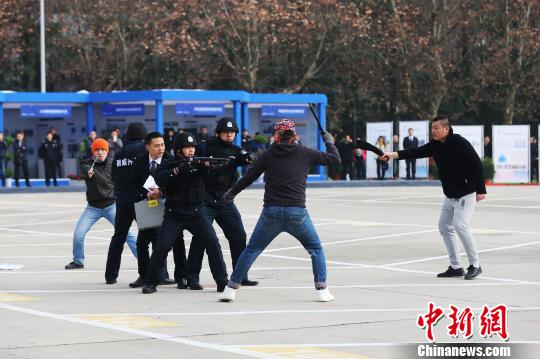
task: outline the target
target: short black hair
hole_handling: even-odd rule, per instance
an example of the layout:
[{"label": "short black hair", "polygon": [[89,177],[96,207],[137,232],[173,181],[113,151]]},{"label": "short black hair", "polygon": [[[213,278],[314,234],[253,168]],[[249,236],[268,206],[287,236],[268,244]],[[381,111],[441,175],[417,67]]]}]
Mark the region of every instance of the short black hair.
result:
[{"label": "short black hair", "polygon": [[432,122],[441,122],[442,125],[446,127],[450,127],[451,126],[449,117],[444,115],[439,115],[432,119]]},{"label": "short black hair", "polygon": [[153,131],[155,132],[151,132],[146,136],[145,140],[145,144],[150,145],[153,139],[158,138],[163,138],[163,135],[159,132]]}]

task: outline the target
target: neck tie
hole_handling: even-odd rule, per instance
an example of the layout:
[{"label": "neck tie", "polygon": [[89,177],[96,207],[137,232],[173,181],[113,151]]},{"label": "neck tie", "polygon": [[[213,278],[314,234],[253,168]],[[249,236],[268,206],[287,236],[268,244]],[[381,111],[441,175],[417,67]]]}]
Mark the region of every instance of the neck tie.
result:
[{"label": "neck tie", "polygon": [[157,162],[155,161],[151,161],[150,172],[151,173],[153,173],[155,170],[157,166]]}]

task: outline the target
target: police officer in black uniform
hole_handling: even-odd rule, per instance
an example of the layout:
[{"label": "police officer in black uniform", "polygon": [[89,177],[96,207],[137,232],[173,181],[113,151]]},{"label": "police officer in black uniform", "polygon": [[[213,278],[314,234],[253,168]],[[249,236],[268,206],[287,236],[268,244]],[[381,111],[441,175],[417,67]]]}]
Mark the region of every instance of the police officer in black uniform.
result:
[{"label": "police officer in black uniform", "polygon": [[57,179],[57,168],[60,155],[60,147],[57,141],[53,139],[53,132],[47,132],[46,138],[42,143],[38,151],[39,158],[43,159],[44,163],[45,174],[45,178],[46,186],[50,186],[50,179],[53,178],[54,186],[58,186]]},{"label": "police officer in black uniform", "polygon": [[[145,294],[154,293],[158,282],[160,265],[177,240],[178,236],[185,228],[193,234],[193,242],[197,240],[203,241],[208,254],[211,272],[216,283],[218,292],[222,292],[227,284],[227,273],[220,245],[215,231],[205,215],[204,198],[204,175],[210,168],[205,164],[193,164],[185,162],[194,156],[197,143],[194,136],[187,132],[176,135],[174,142],[175,154],[173,161],[163,161],[166,168],[156,174],[155,179],[158,186],[164,190],[166,198],[164,220],[162,224],[155,249],[152,255],[142,291]],[[188,257],[187,275],[189,283],[193,281],[193,265]],[[174,163],[174,161],[184,161],[184,163]]]},{"label": "police officer in black uniform", "polygon": [[28,151],[28,147],[24,138],[24,132],[20,131],[16,133],[15,141],[12,143],[14,155],[14,167],[15,171],[14,176],[16,187],[19,187],[20,169],[22,168],[26,184],[26,187],[31,187],[29,179],[28,160],[27,155]]},{"label": "police officer in black uniform", "polygon": [[[239,131],[234,119],[227,117],[223,117],[218,122],[215,130],[216,136],[208,141],[199,145],[198,153],[202,156],[222,158],[229,158],[230,162],[225,166],[218,169],[213,173],[205,177],[205,194],[206,215],[211,224],[215,220],[222,229],[229,243],[231,253],[233,270],[240,255],[246,246],[246,235],[239,211],[233,202],[225,202],[222,197],[225,192],[237,181],[237,167],[252,163],[256,158],[255,153],[249,153],[241,147],[234,145],[233,141]],[[204,248],[201,241],[194,240],[190,247],[189,254],[190,261],[194,266],[196,282],[187,282],[190,289],[199,290],[203,288],[198,281],[204,255]],[[250,280],[246,277],[241,284],[247,286],[255,286],[259,282]]]},{"label": "police officer in black uniform", "polygon": [[127,142],[121,151],[115,154],[112,166],[112,177],[114,184],[116,203],[116,207],[115,230],[109,246],[106,268],[105,277],[107,285],[116,283],[121,263],[121,256],[129,229],[135,217],[134,203],[140,200],[140,191],[139,184],[136,180],[135,159],[146,152],[144,141],[147,134],[146,129],[142,123],[132,123],[128,126],[126,136]]},{"label": "police officer in black uniform", "polygon": [[[162,168],[164,161],[172,159],[173,156],[165,151],[165,145],[163,135],[158,132],[151,132],[146,137],[145,142],[146,152],[137,158],[135,162],[136,180],[139,184],[140,196],[139,200],[152,199],[157,199],[163,196],[161,189],[154,189],[150,191],[143,187],[146,181],[150,175],[155,176]],[[155,250],[157,237],[159,232],[159,228],[148,228],[150,229],[139,230],[137,238],[137,251],[138,271],[139,275],[138,279],[128,285],[133,288],[142,287],[146,276],[149,263],[149,244],[152,243],[152,249]],[[178,289],[187,288],[186,271],[187,264],[184,241],[182,236],[181,240],[177,240],[173,248],[173,253],[175,265],[174,277],[174,281],[170,280],[167,270],[167,263],[165,258],[162,265],[162,272],[160,284],[169,284],[178,283]]]}]

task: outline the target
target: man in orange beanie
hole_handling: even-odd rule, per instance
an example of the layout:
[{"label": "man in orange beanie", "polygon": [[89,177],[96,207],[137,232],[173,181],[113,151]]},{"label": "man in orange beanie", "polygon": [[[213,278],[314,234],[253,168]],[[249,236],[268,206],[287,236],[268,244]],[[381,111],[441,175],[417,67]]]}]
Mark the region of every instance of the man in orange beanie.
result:
[{"label": "man in orange beanie", "polygon": [[[114,192],[114,186],[111,175],[112,164],[113,160],[107,157],[109,149],[107,141],[101,138],[97,138],[92,142],[91,146],[93,157],[81,162],[81,173],[84,177],[87,188],[86,195],[88,204],[81,216],[76,227],[73,238],[73,260],[69,264],[65,266],[65,269],[79,269],[84,268],[84,239],[87,233],[91,228],[100,218],[104,218],[114,225],[116,214],[116,210]],[[127,242],[134,256],[136,257],[136,237],[133,233],[129,232],[127,236]]]}]

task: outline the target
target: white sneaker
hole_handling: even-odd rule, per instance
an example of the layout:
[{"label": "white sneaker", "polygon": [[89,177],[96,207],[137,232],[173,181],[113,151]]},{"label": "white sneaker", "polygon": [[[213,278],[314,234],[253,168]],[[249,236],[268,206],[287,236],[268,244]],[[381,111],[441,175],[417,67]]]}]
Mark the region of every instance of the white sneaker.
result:
[{"label": "white sneaker", "polygon": [[237,290],[228,286],[226,286],[224,290],[221,294],[219,298],[220,301],[223,302],[231,302],[235,300],[236,292]]},{"label": "white sneaker", "polygon": [[330,292],[328,288],[323,289],[317,290],[316,289],[317,295],[317,301],[322,302],[327,302],[335,300],[335,298]]}]

